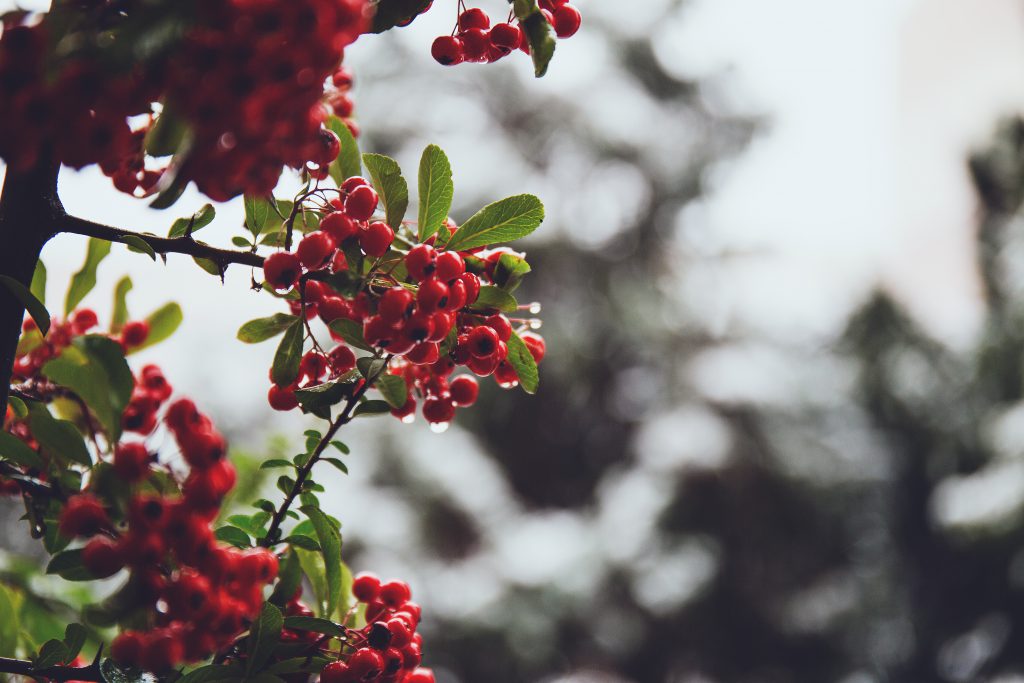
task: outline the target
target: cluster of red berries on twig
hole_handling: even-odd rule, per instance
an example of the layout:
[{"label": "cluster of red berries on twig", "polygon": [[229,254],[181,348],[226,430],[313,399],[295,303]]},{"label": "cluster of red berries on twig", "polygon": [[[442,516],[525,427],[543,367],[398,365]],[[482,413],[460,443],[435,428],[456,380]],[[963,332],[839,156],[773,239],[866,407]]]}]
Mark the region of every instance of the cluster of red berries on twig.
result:
[{"label": "cluster of red berries on twig", "polygon": [[[448,66],[466,62],[479,63],[494,63],[518,49],[529,54],[530,46],[526,32],[518,22],[513,23],[514,17],[510,15],[509,20],[492,25],[491,19],[485,11],[479,8],[469,8],[462,11],[458,17],[455,31],[450,35],[437,37],[431,46],[431,54],[438,63]],[[540,0],[541,12],[559,38],[569,38],[579,30],[582,21],[580,11],[566,0]]]},{"label": "cluster of red berries on twig", "polygon": [[356,631],[350,631],[350,645],[341,658],[327,665],[320,674],[320,683],[348,683],[365,682],[386,683],[435,683],[435,678],[431,670],[419,666],[422,658],[422,637],[416,631],[421,615],[420,606],[412,601],[410,588],[405,582],[394,580],[383,582],[374,574],[362,573],[355,577],[352,590],[356,598],[366,605],[366,626]]}]

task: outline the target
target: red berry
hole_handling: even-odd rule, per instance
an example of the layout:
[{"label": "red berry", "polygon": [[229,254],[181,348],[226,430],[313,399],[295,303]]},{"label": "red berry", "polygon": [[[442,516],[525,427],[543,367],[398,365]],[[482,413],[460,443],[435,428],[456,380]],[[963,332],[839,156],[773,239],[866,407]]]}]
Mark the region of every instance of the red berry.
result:
[{"label": "red berry", "polygon": [[433,335],[435,328],[434,317],[420,310],[419,310],[408,319],[402,329],[405,336],[415,343],[422,342],[429,339]]},{"label": "red berry", "polygon": [[344,213],[338,211],[327,214],[322,220],[319,227],[321,231],[331,236],[334,240],[336,245],[340,245],[344,240],[357,233],[358,227],[355,221]]},{"label": "red berry", "polygon": [[368,228],[360,234],[360,246],[367,255],[373,257],[381,257],[387,252],[394,240],[395,235],[393,230],[388,224],[381,221],[376,221],[369,224]]},{"label": "red berry", "polygon": [[114,638],[111,644],[111,655],[118,662],[124,665],[132,666],[138,663],[144,642],[143,635],[135,631],[125,631]]},{"label": "red berry", "polygon": [[374,680],[384,668],[384,663],[383,658],[379,652],[368,647],[358,649],[350,658],[348,664],[350,669],[356,677],[356,680]]},{"label": "red berry", "polygon": [[396,608],[400,607],[411,598],[411,591],[407,583],[397,580],[391,580],[381,584],[380,591],[380,599],[387,607]]},{"label": "red berry", "polygon": [[464,273],[459,278],[466,288],[466,304],[471,305],[478,299],[481,286],[480,280],[478,276],[472,273]]},{"label": "red berry", "polygon": [[434,272],[437,256],[436,252],[432,246],[425,244],[421,244],[412,248],[406,256],[405,261],[406,268],[412,278],[418,282],[423,280]]},{"label": "red berry", "polygon": [[368,572],[363,572],[354,577],[352,589],[354,596],[361,602],[369,602],[376,599],[379,595],[381,583],[379,577],[372,573]]},{"label": "red berry", "polygon": [[499,23],[492,28],[489,33],[489,37],[491,44],[505,52],[510,52],[519,47],[522,36],[520,29],[516,26],[506,23]]},{"label": "red berry", "polygon": [[448,286],[437,278],[432,277],[421,282],[417,297],[417,303],[420,310],[427,313],[431,313],[444,308],[447,303],[449,292]]},{"label": "red berry", "polygon": [[449,297],[444,308],[449,311],[458,311],[466,305],[466,288],[463,282],[459,279],[454,279],[449,286]]},{"label": "red berry", "polygon": [[347,317],[350,311],[347,301],[340,297],[334,296],[327,296],[318,305],[318,311],[321,318],[325,323],[329,323],[337,319]]},{"label": "red berry", "polygon": [[417,668],[404,679],[404,683],[436,683],[436,679],[432,670],[427,668]]},{"label": "red berry", "polygon": [[268,401],[270,405],[274,410],[283,411],[288,411],[293,409],[299,405],[293,389],[280,387],[275,384],[270,387],[268,394]]},{"label": "red berry", "polygon": [[353,369],[356,363],[356,359],[354,354],[351,349],[343,345],[339,345],[329,353],[329,357],[332,377],[336,377],[346,373]]},{"label": "red berry", "polygon": [[546,353],[546,345],[544,339],[538,334],[530,331],[526,331],[520,335],[534,359],[536,363],[540,363],[543,359]]},{"label": "red berry", "polygon": [[439,357],[439,344],[430,342],[420,342],[404,356],[410,362],[417,365],[431,365],[437,361]]},{"label": "red berry", "polygon": [[82,552],[82,561],[87,570],[97,578],[107,578],[118,572],[125,564],[123,551],[115,541],[104,536],[96,536],[87,543]]},{"label": "red berry", "polygon": [[479,392],[479,385],[476,379],[468,375],[461,375],[452,380],[449,387],[451,398],[455,405],[459,407],[467,407],[472,405],[476,402]]},{"label": "red berry", "polygon": [[59,530],[66,537],[85,536],[92,536],[102,529],[110,526],[110,520],[100,500],[91,494],[86,493],[72,496],[68,500],[59,520]]},{"label": "red berry", "polygon": [[510,339],[512,332],[512,327],[508,318],[501,314],[496,314],[489,317],[485,320],[485,324],[496,331],[500,340],[506,342]]},{"label": "red berry", "polygon": [[459,38],[452,36],[439,36],[433,43],[431,49],[431,53],[434,59],[442,65],[447,66],[456,65],[464,61],[463,43]]},{"label": "red berry", "polygon": [[149,472],[149,467],[151,460],[150,454],[143,443],[139,442],[120,443],[115,450],[113,467],[116,474],[125,481],[133,483],[142,480]]},{"label": "red berry", "polygon": [[340,188],[344,193],[348,194],[352,192],[357,188],[363,186],[368,186],[369,182],[364,178],[360,176],[352,176],[344,180]]},{"label": "red berry", "polygon": [[310,160],[322,166],[327,166],[336,159],[340,152],[340,140],[336,133],[326,128],[321,128],[317,134],[315,150]]},{"label": "red berry", "polygon": [[458,27],[460,31],[465,31],[471,29],[486,29],[490,27],[490,20],[485,11],[479,8],[470,8],[460,14],[458,20]]},{"label": "red berry", "polygon": [[440,280],[447,283],[460,276],[465,272],[465,263],[463,257],[457,252],[447,251],[437,255],[435,276]]},{"label": "red berry", "polygon": [[366,185],[361,185],[356,187],[350,192],[345,201],[345,211],[348,216],[357,221],[363,221],[369,219],[373,214],[377,207],[379,199],[377,193],[373,188]]},{"label": "red berry", "polygon": [[329,363],[328,358],[319,352],[311,351],[304,355],[300,362],[300,375],[305,377],[311,382],[320,382],[328,369]]},{"label": "red berry", "polygon": [[390,644],[395,648],[399,648],[403,647],[412,641],[412,632],[406,622],[400,618],[391,618],[385,624],[388,630],[391,634]]},{"label": "red berry", "polygon": [[470,62],[481,62],[486,60],[488,51],[491,46],[490,40],[486,30],[479,28],[475,28],[461,32],[459,36],[462,42],[463,52],[465,61]]},{"label": "red berry", "polygon": [[451,422],[455,414],[455,406],[450,398],[443,398],[434,396],[428,398],[424,401],[422,413],[424,417],[429,423],[436,424],[442,424]]},{"label": "red berry", "polygon": [[335,248],[335,241],[333,237],[324,231],[316,231],[307,235],[299,244],[296,253],[301,263],[309,270],[318,269],[330,256]]},{"label": "red berry", "polygon": [[91,309],[86,308],[75,311],[72,315],[70,321],[74,330],[77,334],[81,334],[94,327],[98,324],[98,319],[96,313]]},{"label": "red berry", "polygon": [[498,333],[492,327],[486,326],[478,326],[469,333],[468,341],[468,345],[471,355],[478,358],[486,358],[492,356],[498,347],[500,340]]},{"label": "red berry", "polygon": [[126,347],[130,348],[137,347],[143,344],[149,336],[150,330],[149,323],[145,321],[132,321],[125,324],[121,333],[121,337]]},{"label": "red berry", "polygon": [[502,359],[495,354],[487,357],[482,357],[470,356],[466,362],[466,366],[475,374],[481,377],[489,376],[495,372]]},{"label": "red berry", "polygon": [[574,35],[579,29],[581,25],[581,15],[578,9],[569,3],[564,3],[554,9],[552,22],[556,35],[560,38],[568,38]]},{"label": "red berry", "polygon": [[414,296],[410,291],[401,286],[395,286],[385,292],[382,296],[378,306],[378,313],[385,320],[393,325],[402,322],[409,313],[414,301]]},{"label": "red berry", "polygon": [[268,285],[277,290],[284,290],[291,289],[296,283],[301,273],[301,267],[299,259],[295,254],[289,252],[281,251],[273,254],[266,259],[263,266],[264,276]]},{"label": "red berry", "polygon": [[341,661],[334,661],[325,666],[320,673],[320,683],[350,683],[357,680],[347,664]]}]

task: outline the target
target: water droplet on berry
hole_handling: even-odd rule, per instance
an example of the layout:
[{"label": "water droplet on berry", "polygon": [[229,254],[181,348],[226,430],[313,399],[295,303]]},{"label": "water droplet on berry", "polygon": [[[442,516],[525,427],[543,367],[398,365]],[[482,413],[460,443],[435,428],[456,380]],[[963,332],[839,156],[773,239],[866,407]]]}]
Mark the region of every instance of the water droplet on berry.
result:
[{"label": "water droplet on berry", "polygon": [[541,329],[543,322],[541,319],[533,318],[528,321],[528,325],[531,330]]},{"label": "water droplet on berry", "polygon": [[411,413],[406,415],[401,418],[401,422],[405,424],[412,424],[415,420],[415,415]]},{"label": "water droplet on berry", "polygon": [[449,428],[450,424],[449,422],[441,422],[439,423],[431,423],[430,426],[431,431],[437,434],[444,433]]},{"label": "water droplet on berry", "polygon": [[536,315],[540,313],[542,309],[542,306],[540,302],[533,302],[528,305],[528,310],[530,314]]},{"label": "water droplet on berry", "polygon": [[506,389],[516,388],[519,384],[518,380],[513,380],[506,382],[498,382],[499,387]]}]

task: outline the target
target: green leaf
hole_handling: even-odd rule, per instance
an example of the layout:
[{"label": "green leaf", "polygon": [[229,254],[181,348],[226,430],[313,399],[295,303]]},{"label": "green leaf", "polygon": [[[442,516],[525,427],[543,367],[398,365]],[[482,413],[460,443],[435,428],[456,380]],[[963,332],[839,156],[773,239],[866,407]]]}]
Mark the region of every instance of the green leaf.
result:
[{"label": "green leaf", "polygon": [[532,270],[530,265],[521,255],[514,253],[505,253],[500,256],[495,268],[492,279],[496,285],[509,292],[514,291],[519,285],[524,277]]},{"label": "green leaf", "polygon": [[260,469],[270,469],[284,467],[292,467],[292,463],[285,459],[272,459],[261,462]]},{"label": "green leaf", "polygon": [[330,618],[335,612],[341,598],[341,583],[342,579],[341,564],[341,538],[338,528],[319,508],[305,504],[300,509],[308,517],[314,528],[321,547],[325,568],[326,592],[325,599],[326,605],[322,616]]},{"label": "green leaf", "polygon": [[177,238],[192,234],[207,226],[214,220],[216,213],[215,208],[209,203],[203,206],[191,216],[186,218],[178,218],[173,222],[168,235],[169,238]]},{"label": "green leaf", "polygon": [[214,261],[209,259],[197,257],[193,257],[193,261],[201,268],[209,274],[219,277],[223,277],[223,273],[219,265]]},{"label": "green leaf", "polygon": [[349,394],[351,385],[340,380],[333,380],[325,383],[301,389],[295,391],[296,398],[304,410],[311,411],[336,405],[346,398]]},{"label": "green leaf", "polygon": [[30,286],[30,290],[33,296],[45,305],[46,297],[47,271],[46,266],[40,258],[36,264]]},{"label": "green leaf", "polygon": [[497,287],[491,286],[482,286],[480,290],[478,298],[470,307],[474,309],[497,309],[505,313],[515,312],[518,308],[518,303],[514,296],[503,290]]},{"label": "green leaf", "polygon": [[247,672],[259,671],[270,658],[273,652],[273,648],[280,639],[284,620],[281,609],[268,602],[263,604],[259,616],[250,629],[249,641],[249,654],[246,664]]},{"label": "green leaf", "polygon": [[176,116],[170,108],[166,107],[147,132],[144,141],[144,148],[148,154],[154,157],[170,156],[178,150],[188,131],[188,127],[184,120]]},{"label": "green leaf", "polygon": [[379,0],[374,16],[372,29],[373,33],[381,33],[411,20],[427,9],[432,0]]},{"label": "green leaf", "polygon": [[156,259],[156,253],[152,246],[144,239],[136,235],[122,235],[122,242],[127,246],[130,251],[147,254],[154,262]]},{"label": "green leaf", "polygon": [[132,290],[133,284],[130,277],[126,276],[119,280],[115,288],[113,310],[111,322],[111,332],[115,333],[120,331],[129,318],[129,314],[126,299],[128,292]]},{"label": "green leaf", "polygon": [[34,660],[35,667],[41,669],[46,668],[69,661],[68,650],[64,643],[56,639],[52,639],[45,642],[39,650],[38,656]]},{"label": "green leaf", "polygon": [[553,29],[541,12],[535,0],[514,0],[514,13],[519,20],[528,40],[536,77],[542,77],[546,72],[555,50],[556,43]]},{"label": "green leaf", "polygon": [[289,551],[280,563],[279,578],[271,594],[270,601],[279,606],[283,606],[290,601],[301,585],[302,568],[297,554],[293,551]]},{"label": "green leaf", "polygon": [[367,379],[371,379],[380,375],[386,364],[385,358],[363,357],[356,360],[356,366],[360,374]]},{"label": "green leaf", "polygon": [[379,377],[375,384],[376,388],[380,391],[386,401],[394,408],[400,408],[404,406],[408,398],[408,389],[406,381],[403,377],[397,375],[385,374]]},{"label": "green leaf", "polygon": [[341,637],[345,635],[346,631],[342,626],[330,620],[307,616],[291,616],[284,619],[284,628],[302,631],[309,631],[337,637]]},{"label": "green leaf", "polygon": [[50,326],[50,316],[42,302],[34,295],[30,289],[17,280],[6,275],[0,275],[0,280],[29,313],[42,334],[46,334]]},{"label": "green leaf", "polygon": [[248,249],[253,248],[253,243],[247,239],[243,237],[235,235],[231,238],[232,244],[237,247]]},{"label": "green leaf", "polygon": [[158,185],[160,188],[156,197],[149,206],[155,209],[165,209],[175,204],[184,193],[189,181],[187,176],[178,172],[181,166],[179,158],[187,155],[179,151],[172,163],[169,171]]},{"label": "green leaf", "polygon": [[460,251],[482,246],[512,241],[527,236],[539,227],[544,218],[544,207],[538,198],[532,195],[525,194],[506,198],[486,206],[461,225],[448,242],[447,249]]},{"label": "green leaf", "polygon": [[75,340],[71,346],[66,347],[59,357],[46,363],[42,369],[43,375],[59,385],[69,389],[81,398],[95,415],[112,441],[118,441],[121,433],[121,416],[128,402],[134,382],[119,344],[105,337],[90,335]]},{"label": "green leaf", "polygon": [[326,462],[327,462],[335,467],[340,471],[345,474],[349,474],[349,470],[343,461],[337,458],[331,457],[326,457],[321,459]]},{"label": "green leaf", "polygon": [[20,631],[19,602],[19,597],[12,589],[0,584],[0,656],[7,657],[12,657],[16,655],[18,644],[18,636]]},{"label": "green leaf", "polygon": [[68,652],[68,657],[67,661],[73,661],[79,653],[86,642],[87,636],[87,630],[82,624],[76,623],[69,623],[65,629],[64,643]]},{"label": "green leaf", "polygon": [[321,548],[318,542],[312,538],[300,534],[296,534],[288,537],[282,541],[288,544],[301,549],[317,552],[321,552]]},{"label": "green leaf", "polygon": [[341,452],[346,455],[350,454],[350,450],[348,446],[344,443],[340,441],[336,440],[331,442],[331,445],[337,449]]},{"label": "green leaf", "polygon": [[539,373],[536,363],[527,346],[514,330],[507,343],[508,347],[508,353],[507,360],[515,370],[521,386],[528,394],[535,394],[539,385]]},{"label": "green leaf", "polygon": [[327,127],[338,135],[341,142],[341,147],[339,155],[331,165],[329,170],[332,178],[339,187],[348,177],[360,176],[362,172],[360,153],[357,142],[346,124],[338,116],[331,115],[327,122]]},{"label": "green leaf", "polygon": [[64,315],[68,316],[95,286],[98,266],[111,251],[111,243],[97,238],[90,238],[88,244],[86,258],[82,268],[72,277],[65,301]]},{"label": "green leaf", "polygon": [[42,470],[44,466],[42,459],[38,454],[22,441],[14,435],[7,432],[0,432],[0,458],[6,461],[14,463],[25,468]]},{"label": "green leaf", "polygon": [[259,343],[271,339],[294,325],[298,320],[298,316],[281,313],[277,313],[269,317],[256,319],[246,322],[238,331],[237,338],[244,343]]},{"label": "green leaf", "polygon": [[339,318],[329,323],[329,328],[344,339],[350,346],[369,352],[374,352],[374,350],[366,341],[363,335],[362,326],[357,322],[344,318]]},{"label": "green leaf", "polygon": [[214,534],[217,539],[228,543],[239,548],[248,548],[253,545],[248,534],[244,531],[234,526],[225,525],[217,529]]},{"label": "green leaf", "polygon": [[304,327],[301,321],[297,320],[286,330],[275,354],[272,369],[272,379],[278,386],[288,386],[298,377],[301,358],[303,349]]},{"label": "green leaf", "polygon": [[46,407],[38,404],[31,412],[30,425],[33,436],[37,439],[43,448],[57,457],[91,467],[92,459],[82,435],[71,421],[55,419]]},{"label": "green leaf", "polygon": [[366,153],[363,157],[363,161],[369,172],[375,188],[385,209],[387,223],[395,230],[399,229],[407,211],[409,200],[408,186],[396,161],[386,156],[378,154]]},{"label": "green leaf", "polygon": [[82,562],[82,549],[60,551],[54,555],[46,566],[46,574],[55,574],[69,581],[92,581],[96,578],[87,570]]},{"label": "green leaf", "polygon": [[430,145],[424,150],[420,163],[418,180],[419,200],[418,225],[418,240],[424,242],[444,225],[451,208],[454,192],[450,162],[441,148],[435,145]]},{"label": "green leaf", "polygon": [[322,551],[311,551],[300,548],[293,545],[293,551],[299,559],[303,572],[308,579],[318,606],[321,615],[325,614],[325,607],[326,597],[328,592],[325,563],[323,558]]},{"label": "green leaf", "polygon": [[24,419],[28,414],[28,409],[24,401],[15,396],[8,396],[8,404],[16,416],[20,419]]},{"label": "green leaf", "polygon": [[245,225],[247,230],[256,237],[261,234],[273,210],[269,202],[266,198],[249,195],[244,195],[245,219]]},{"label": "green leaf", "polygon": [[149,325],[150,332],[143,344],[132,349],[132,353],[155,345],[169,338],[178,328],[183,321],[183,313],[180,305],[174,302],[169,302],[151,313],[146,319]]},{"label": "green leaf", "polygon": [[391,407],[386,401],[373,400],[369,400],[360,404],[353,413],[353,416],[373,416],[382,415],[390,413]]}]

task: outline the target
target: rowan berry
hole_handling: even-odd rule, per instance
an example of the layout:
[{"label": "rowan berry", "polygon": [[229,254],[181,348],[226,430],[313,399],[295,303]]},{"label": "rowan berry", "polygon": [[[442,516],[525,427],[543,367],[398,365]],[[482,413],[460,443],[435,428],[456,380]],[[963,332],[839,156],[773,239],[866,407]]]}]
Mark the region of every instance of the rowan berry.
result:
[{"label": "rowan berry", "polygon": [[449,388],[452,400],[455,405],[459,407],[467,407],[473,405],[477,400],[479,393],[479,385],[476,379],[468,375],[461,375],[451,381]]},{"label": "rowan berry", "polygon": [[387,252],[394,240],[395,235],[393,230],[387,223],[380,221],[376,221],[370,223],[365,230],[361,232],[359,238],[360,246],[364,253],[372,257],[381,257]]},{"label": "rowan berry", "polygon": [[354,577],[352,588],[353,595],[361,602],[368,602],[377,598],[380,592],[381,582],[378,576],[369,572],[362,572]]},{"label": "rowan berry", "polygon": [[290,252],[280,251],[271,255],[265,260],[263,268],[265,278],[268,285],[277,290],[284,290],[291,289],[296,283],[301,273],[301,264],[298,257]]},{"label": "rowan berry", "polygon": [[131,321],[126,323],[121,332],[121,338],[126,347],[131,348],[137,347],[144,344],[150,333],[150,327],[148,321]]},{"label": "rowan berry", "polygon": [[319,230],[306,235],[299,244],[295,253],[303,266],[310,270],[314,270],[322,266],[335,250],[335,239],[325,231]]},{"label": "rowan berry", "polygon": [[348,195],[345,201],[345,212],[353,219],[359,221],[364,221],[370,218],[376,209],[379,201],[377,193],[373,188],[366,185],[361,185],[354,188]]}]

